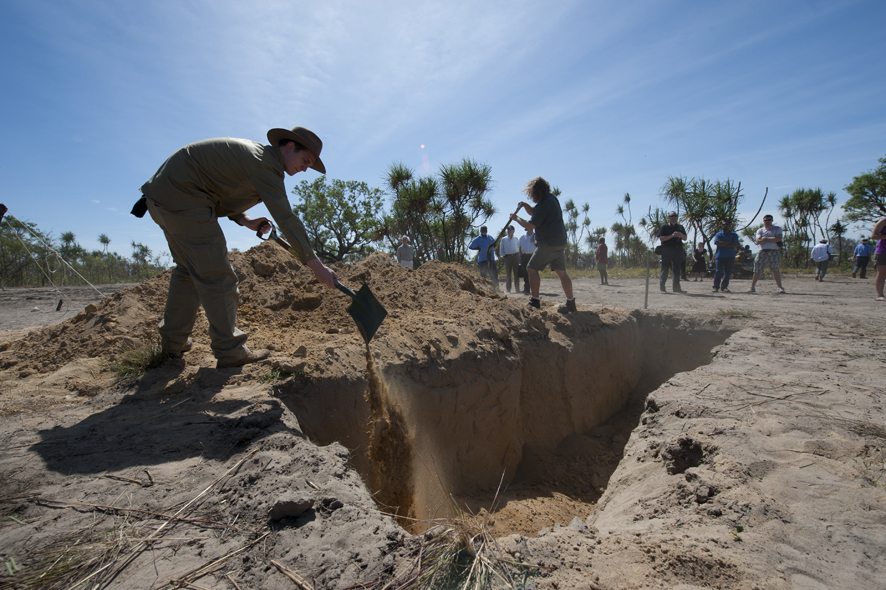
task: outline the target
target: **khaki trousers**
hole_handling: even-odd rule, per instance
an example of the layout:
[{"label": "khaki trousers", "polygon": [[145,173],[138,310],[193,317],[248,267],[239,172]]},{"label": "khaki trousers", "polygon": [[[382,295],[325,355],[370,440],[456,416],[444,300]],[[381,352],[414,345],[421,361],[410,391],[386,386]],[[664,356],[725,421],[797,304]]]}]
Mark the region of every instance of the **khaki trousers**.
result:
[{"label": "khaki trousers", "polygon": [[167,209],[148,198],[147,202],[150,215],[163,230],[176,266],[173,270],[163,319],[158,326],[163,350],[175,354],[180,353],[193,329],[198,309],[202,304],[208,322],[212,350],[216,358],[223,362],[235,362],[250,353],[246,346],[247,334],[236,328],[237,310],[239,302],[238,280],[227,256],[226,241],[211,205],[178,211]]}]

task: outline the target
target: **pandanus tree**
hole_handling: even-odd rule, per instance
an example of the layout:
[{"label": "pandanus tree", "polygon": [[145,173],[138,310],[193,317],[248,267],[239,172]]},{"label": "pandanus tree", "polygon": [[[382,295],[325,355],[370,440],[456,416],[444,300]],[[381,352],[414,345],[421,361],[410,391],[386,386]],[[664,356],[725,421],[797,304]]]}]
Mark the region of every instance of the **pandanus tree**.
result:
[{"label": "pandanus tree", "polygon": [[393,194],[392,210],[384,217],[383,232],[392,247],[398,246],[401,234],[409,237],[414,248],[416,261],[420,263],[435,258],[452,262],[464,262],[467,256],[467,244],[474,228],[484,224],[496,211],[488,195],[492,189],[491,167],[465,158],[460,164],[442,166],[437,178],[433,177],[416,178],[412,169],[401,163],[391,164],[386,175],[386,184]]}]

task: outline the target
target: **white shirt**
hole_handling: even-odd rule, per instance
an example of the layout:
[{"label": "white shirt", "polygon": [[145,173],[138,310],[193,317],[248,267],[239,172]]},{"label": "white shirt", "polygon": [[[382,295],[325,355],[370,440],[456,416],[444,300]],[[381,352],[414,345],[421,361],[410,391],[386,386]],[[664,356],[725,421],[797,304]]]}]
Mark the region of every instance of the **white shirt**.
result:
[{"label": "white shirt", "polygon": [[524,254],[533,254],[536,250],[537,246],[533,241],[535,237],[534,231],[532,234],[527,234],[520,237],[519,242],[519,247],[520,251]]},{"label": "white shirt", "polygon": [[519,253],[519,242],[517,238],[513,237],[503,237],[500,243],[499,250],[499,256],[503,257],[507,255],[515,254]]},{"label": "white shirt", "polygon": [[813,261],[817,262],[821,262],[829,259],[829,255],[831,254],[831,249],[829,245],[825,244],[818,244],[813,247],[811,254]]}]

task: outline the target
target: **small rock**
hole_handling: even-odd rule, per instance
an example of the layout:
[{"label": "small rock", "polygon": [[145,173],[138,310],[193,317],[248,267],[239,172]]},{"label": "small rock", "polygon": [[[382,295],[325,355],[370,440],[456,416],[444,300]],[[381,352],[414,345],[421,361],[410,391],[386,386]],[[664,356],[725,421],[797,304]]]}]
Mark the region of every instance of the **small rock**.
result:
[{"label": "small rock", "polygon": [[293,354],[294,358],[295,357],[303,358],[307,356],[307,350],[306,346],[302,345],[300,345]]},{"label": "small rock", "polygon": [[269,519],[273,521],[277,521],[283,518],[296,518],[302,514],[313,506],[314,500],[303,493],[299,492],[291,492],[283,495],[275,502],[270,512]]},{"label": "small rock", "polygon": [[294,362],[275,360],[273,363],[273,367],[285,373],[299,373],[305,370],[307,366],[307,362],[305,361]]},{"label": "small rock", "polygon": [[714,507],[709,509],[708,509],[707,513],[711,516],[716,517],[720,517],[722,514],[722,510],[718,507]]},{"label": "small rock", "polygon": [[35,307],[30,311],[32,312],[36,312],[40,311],[39,307]]},{"label": "small rock", "polygon": [[706,503],[711,494],[710,493],[710,488],[707,486],[699,486],[696,491],[696,502],[700,504]]},{"label": "small rock", "polygon": [[585,535],[590,534],[590,530],[587,524],[580,518],[576,516],[572,520],[568,526],[568,528]]},{"label": "small rock", "polygon": [[96,305],[91,303],[84,308],[84,311],[88,314],[93,314],[97,313],[98,309]]}]

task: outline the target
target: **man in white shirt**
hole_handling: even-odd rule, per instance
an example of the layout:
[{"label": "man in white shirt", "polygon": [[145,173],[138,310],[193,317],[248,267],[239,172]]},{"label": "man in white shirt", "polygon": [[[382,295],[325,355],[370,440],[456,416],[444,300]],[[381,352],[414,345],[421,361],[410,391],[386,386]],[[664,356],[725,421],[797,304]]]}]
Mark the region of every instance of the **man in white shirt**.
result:
[{"label": "man in white shirt", "polygon": [[397,257],[398,261],[402,266],[412,270],[413,268],[413,255],[414,253],[413,248],[409,244],[409,240],[407,236],[403,236],[401,239],[402,245],[397,250]]},{"label": "man in white shirt", "polygon": [[530,294],[530,289],[528,273],[526,269],[528,263],[537,247],[535,239],[534,229],[527,229],[526,234],[519,239],[520,259],[520,273],[524,279],[524,294]]},{"label": "man in white shirt", "polygon": [[515,288],[519,291],[519,278],[518,269],[520,261],[520,252],[518,239],[514,237],[514,226],[507,226],[507,237],[502,238],[499,247],[499,257],[504,261],[506,278],[506,288],[508,293],[511,293],[512,279],[512,273]]},{"label": "man in white shirt", "polygon": [[811,255],[816,267],[816,281],[823,281],[825,275],[826,275],[829,263],[830,257],[832,253],[830,248],[826,239],[821,239],[819,243],[812,250]]}]

